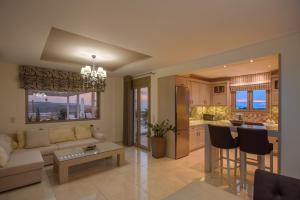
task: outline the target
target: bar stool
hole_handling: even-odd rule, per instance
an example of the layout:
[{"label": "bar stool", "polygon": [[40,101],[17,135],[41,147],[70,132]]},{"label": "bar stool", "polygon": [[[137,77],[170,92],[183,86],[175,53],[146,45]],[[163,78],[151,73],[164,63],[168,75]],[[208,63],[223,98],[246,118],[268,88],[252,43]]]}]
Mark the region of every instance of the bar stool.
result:
[{"label": "bar stool", "polygon": [[[230,161],[234,162],[234,174],[236,177],[237,163],[238,162],[237,155],[237,151],[238,147],[237,138],[234,139],[231,134],[231,131],[229,127],[220,126],[208,125],[211,143],[212,145],[213,146],[219,149],[220,157],[217,161],[221,160],[221,172],[223,172],[223,159],[227,159],[227,175],[229,180],[230,178]],[[230,159],[229,151],[230,149],[234,149],[235,150],[235,154],[234,159]],[[223,149],[226,149],[226,157],[223,156]]]},{"label": "bar stool", "polygon": [[[268,131],[265,129],[239,128],[241,127],[237,128],[238,136],[238,141],[240,148],[240,156],[241,168],[240,166],[241,174],[241,182],[244,187],[245,183],[247,174],[247,164],[258,166],[258,168],[264,170],[265,168],[265,156],[266,154],[270,154],[270,171],[273,172],[273,144],[268,141]],[[247,162],[247,153],[254,154],[258,156],[258,163],[251,162]]]}]

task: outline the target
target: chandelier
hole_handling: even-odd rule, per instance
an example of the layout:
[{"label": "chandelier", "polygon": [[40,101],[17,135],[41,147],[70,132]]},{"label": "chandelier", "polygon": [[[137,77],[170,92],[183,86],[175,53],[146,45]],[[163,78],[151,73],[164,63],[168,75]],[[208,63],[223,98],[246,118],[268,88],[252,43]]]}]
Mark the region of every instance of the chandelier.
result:
[{"label": "chandelier", "polygon": [[82,75],[83,81],[83,86],[90,89],[91,88],[94,90],[104,92],[105,86],[106,85],[105,83],[107,75],[106,71],[101,67],[96,68],[95,61],[96,55],[92,55],[92,66],[86,66],[81,68],[81,70],[80,74]]}]

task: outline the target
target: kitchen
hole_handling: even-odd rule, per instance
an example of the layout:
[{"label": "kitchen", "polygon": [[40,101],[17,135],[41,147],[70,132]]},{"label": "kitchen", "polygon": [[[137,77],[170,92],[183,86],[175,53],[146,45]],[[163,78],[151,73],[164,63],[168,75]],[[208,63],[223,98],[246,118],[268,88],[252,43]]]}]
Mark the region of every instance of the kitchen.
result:
[{"label": "kitchen", "polygon": [[[158,107],[160,110],[159,120],[168,119],[176,126],[176,135],[170,133],[167,137],[167,156],[175,159],[179,159],[188,155],[196,151],[203,150],[208,140],[205,137],[207,124],[215,124],[234,127],[244,125],[260,125],[266,127],[271,130],[276,130],[278,133],[279,115],[279,57],[277,54],[258,58],[251,58],[246,60],[214,67],[205,68],[182,74],[176,76],[160,78],[158,82],[159,88],[159,102]],[[274,156],[278,158],[279,135],[275,137],[269,137],[269,141],[274,144]],[[205,168],[210,165],[205,162]],[[203,155],[208,155],[206,151]],[[276,158],[277,165],[279,160]]]}]

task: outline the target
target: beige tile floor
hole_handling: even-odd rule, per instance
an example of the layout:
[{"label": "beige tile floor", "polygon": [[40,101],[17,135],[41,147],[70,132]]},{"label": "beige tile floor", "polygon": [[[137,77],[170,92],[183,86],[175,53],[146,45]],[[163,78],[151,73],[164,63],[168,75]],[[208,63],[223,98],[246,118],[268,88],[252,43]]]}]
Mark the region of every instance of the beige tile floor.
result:
[{"label": "beige tile floor", "polygon": [[167,158],[157,159],[153,158],[149,152],[134,147],[126,148],[126,159],[127,163],[121,167],[117,167],[115,158],[102,160],[91,164],[74,168],[71,171],[71,179],[67,184],[59,185],[56,176],[53,172],[51,166],[47,167],[43,170],[42,183],[36,184],[0,194],[0,200],[60,200],[64,199],[71,200],[120,200],[124,199],[133,200],[137,199],[146,200],[155,200],[162,199],[173,193],[197,179],[204,181],[217,187],[240,196],[244,199],[251,199],[252,187],[252,181],[250,176],[248,191],[240,190],[238,179],[233,179],[230,185],[227,182],[225,170],[224,177],[216,172],[213,175],[204,173],[204,153],[203,149],[198,150],[193,152],[187,157],[177,160]]}]

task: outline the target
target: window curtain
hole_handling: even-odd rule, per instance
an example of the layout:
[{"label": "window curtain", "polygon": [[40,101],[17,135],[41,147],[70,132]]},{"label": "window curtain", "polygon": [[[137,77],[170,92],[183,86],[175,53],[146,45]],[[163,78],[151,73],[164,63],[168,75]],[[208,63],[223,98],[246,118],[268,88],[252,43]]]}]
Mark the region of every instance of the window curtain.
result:
[{"label": "window curtain", "polygon": [[94,88],[92,86],[88,87],[83,87],[83,80],[80,73],[64,71],[46,68],[37,67],[31,66],[19,66],[19,75],[20,87],[24,89],[40,90],[51,91],[57,91],[66,92],[64,91],[73,92],[104,92],[97,84]]},{"label": "window curtain", "polygon": [[123,144],[129,146],[135,145],[134,144],[134,137],[133,133],[134,125],[134,107],[133,84],[133,80],[131,76],[125,76],[124,79],[124,101],[123,124]]},{"label": "window curtain", "polygon": [[269,90],[271,89],[271,73],[269,72],[267,73],[263,73],[247,75],[232,77],[230,81],[230,89],[231,91],[246,90],[258,90],[262,89]]}]

